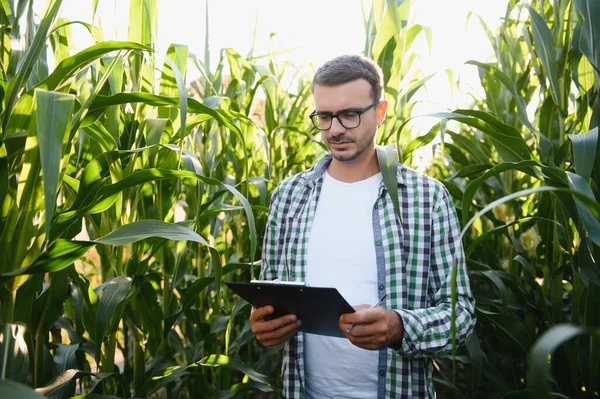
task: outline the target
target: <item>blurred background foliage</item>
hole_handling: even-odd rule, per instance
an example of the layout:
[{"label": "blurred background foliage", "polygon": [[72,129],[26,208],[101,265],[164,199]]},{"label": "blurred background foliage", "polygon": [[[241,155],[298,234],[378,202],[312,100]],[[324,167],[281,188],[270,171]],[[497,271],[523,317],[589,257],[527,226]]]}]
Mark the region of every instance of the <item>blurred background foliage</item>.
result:
[{"label": "blurred background foliage", "polygon": [[[309,76],[272,57],[243,56],[230,47],[219,51],[217,68],[211,68],[209,51],[200,60],[183,44],[170,45],[162,65],[156,61],[157,0],[130,0],[128,41],[105,41],[99,26],[59,18],[62,0],[50,0],[43,16],[35,18],[32,0],[0,0],[0,391],[3,397],[187,397],[279,396],[280,349],[258,347],[248,325],[249,305],[229,292],[223,281],[247,281],[258,274],[262,240],[271,191],[283,179],[310,166],[326,150],[307,118],[313,108]],[[389,112],[378,138],[379,144],[395,144],[404,163],[424,170],[444,183],[452,195],[463,225],[463,240],[477,306],[478,327],[466,347],[457,348],[453,356],[435,358],[435,382],[439,397],[474,398],[599,397],[600,387],[600,233],[598,124],[600,120],[600,3],[596,0],[506,1],[506,13],[498,30],[483,24],[495,54],[494,60],[469,60],[479,74],[484,96],[473,95],[472,105],[434,115],[437,121],[426,134],[417,135],[411,125],[416,94],[431,79],[419,69],[413,44],[418,36],[430,40],[431,30],[413,22],[409,1],[375,0],[364,10],[365,54],[377,61],[384,71]],[[74,53],[71,30],[75,24],[84,26],[97,44]],[[197,68],[203,78],[188,83],[187,68]],[[431,153],[430,162],[423,168],[423,154]],[[92,0],[94,14],[100,1]]]}]

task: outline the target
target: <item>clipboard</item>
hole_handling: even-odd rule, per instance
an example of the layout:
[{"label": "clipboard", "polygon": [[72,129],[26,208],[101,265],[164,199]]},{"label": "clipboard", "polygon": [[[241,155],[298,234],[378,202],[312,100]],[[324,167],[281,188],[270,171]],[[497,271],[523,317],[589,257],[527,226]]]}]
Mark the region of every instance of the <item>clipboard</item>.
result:
[{"label": "clipboard", "polygon": [[342,314],[355,312],[354,308],[345,300],[336,288],[328,287],[311,287],[303,283],[279,281],[260,281],[246,283],[226,282],[225,284],[238,295],[250,303],[256,308],[268,305],[272,305],[275,309],[274,313],[270,315],[269,320],[289,314],[295,314],[302,323],[299,331],[303,332],[334,337],[344,337],[339,327],[339,319]]}]

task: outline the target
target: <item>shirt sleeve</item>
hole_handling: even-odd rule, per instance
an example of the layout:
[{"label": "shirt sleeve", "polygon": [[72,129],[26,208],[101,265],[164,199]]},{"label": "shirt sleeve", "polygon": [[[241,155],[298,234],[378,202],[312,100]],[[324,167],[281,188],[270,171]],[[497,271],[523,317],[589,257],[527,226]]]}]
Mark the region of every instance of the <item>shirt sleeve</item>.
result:
[{"label": "shirt sleeve", "polygon": [[465,256],[460,238],[460,230],[457,215],[447,190],[443,186],[443,194],[434,208],[432,220],[432,242],[428,287],[429,307],[409,310],[405,309],[395,309],[402,319],[404,327],[404,335],[400,348],[395,352],[401,355],[413,357],[429,357],[441,354],[447,354],[452,352],[452,300],[453,264],[456,264],[456,345],[464,344],[470,335],[475,325],[475,302],[471,291],[466,268]]}]

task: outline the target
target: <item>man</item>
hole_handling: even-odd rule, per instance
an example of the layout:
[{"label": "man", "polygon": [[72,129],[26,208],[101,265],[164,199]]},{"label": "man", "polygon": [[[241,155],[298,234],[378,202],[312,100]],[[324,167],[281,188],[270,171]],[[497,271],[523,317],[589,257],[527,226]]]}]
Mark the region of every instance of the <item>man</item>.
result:
[{"label": "man", "polygon": [[[312,87],[316,110],[311,115],[312,122],[321,132],[330,152],[310,169],[285,180],[276,188],[272,197],[265,237],[261,279],[302,280],[313,286],[334,286],[358,311],[340,317],[339,326],[346,338],[328,337],[298,332],[301,322],[293,314],[270,320],[264,318],[274,311],[271,305],[255,309],[250,318],[252,329],[260,343],[268,347],[286,342],[283,369],[284,395],[291,398],[334,398],[434,397],[431,356],[451,353],[451,289],[453,258],[457,256],[456,321],[458,343],[463,343],[471,333],[475,321],[473,300],[466,271],[457,218],[448,192],[440,182],[400,165],[397,172],[401,217],[397,216],[392,201],[383,183],[375,149],[375,135],[386,114],[387,102],[382,96],[382,71],[373,61],[359,56],[341,56],[328,62],[316,71]],[[388,295],[382,306],[371,308],[383,295]]]}]

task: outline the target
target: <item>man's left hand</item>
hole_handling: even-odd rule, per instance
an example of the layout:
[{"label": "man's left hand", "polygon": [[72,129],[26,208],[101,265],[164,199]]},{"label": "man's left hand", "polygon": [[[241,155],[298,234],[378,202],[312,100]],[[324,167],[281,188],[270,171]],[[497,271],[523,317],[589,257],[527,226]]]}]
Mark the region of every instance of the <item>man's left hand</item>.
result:
[{"label": "man's left hand", "polygon": [[[391,345],[395,347],[400,346],[404,332],[402,320],[398,313],[393,311],[387,310],[381,307],[376,307],[372,309],[367,305],[362,305],[355,307],[356,313],[346,313],[340,317],[339,326],[344,335],[355,345],[361,348],[369,350],[376,350],[387,347]],[[353,323],[357,323],[350,332],[346,331]]]}]

